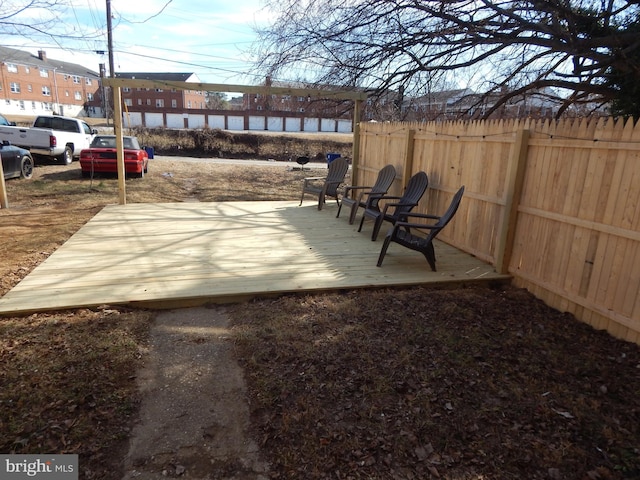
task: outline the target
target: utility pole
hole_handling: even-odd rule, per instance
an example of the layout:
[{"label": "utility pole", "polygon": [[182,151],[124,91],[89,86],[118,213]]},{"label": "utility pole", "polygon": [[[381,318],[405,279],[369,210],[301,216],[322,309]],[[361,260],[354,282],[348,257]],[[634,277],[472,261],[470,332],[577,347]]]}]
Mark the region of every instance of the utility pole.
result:
[{"label": "utility pole", "polygon": [[[117,161],[119,200],[121,205],[126,204],[126,190],[125,177],[124,154],[122,130],[121,88],[119,87],[111,87],[111,97],[113,101],[114,127],[114,132],[116,139]],[[113,53],[112,28],[111,0],[106,0],[107,27],[108,41],[109,72],[110,78],[115,78]]]},{"label": "utility pole", "polygon": [[[112,27],[112,23],[111,0],[106,0],[106,10],[108,49],[108,55],[109,69],[108,76],[111,78],[115,78],[114,67],[113,46]],[[113,89],[109,88],[108,95],[104,97],[105,107],[105,115],[108,125],[113,111],[111,107],[113,104],[113,94],[112,96]],[[104,94],[107,93],[105,88]]]},{"label": "utility pole", "polygon": [[110,78],[115,78],[114,67],[113,49],[112,26],[111,0],[106,0],[107,29],[108,41],[108,50],[109,70],[109,74]]}]

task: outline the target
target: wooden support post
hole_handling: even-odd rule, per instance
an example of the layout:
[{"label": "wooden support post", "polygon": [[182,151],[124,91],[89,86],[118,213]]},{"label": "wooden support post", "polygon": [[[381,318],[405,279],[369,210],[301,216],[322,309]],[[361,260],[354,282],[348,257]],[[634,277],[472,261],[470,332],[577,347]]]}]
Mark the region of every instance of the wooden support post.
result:
[{"label": "wooden support post", "polygon": [[405,153],[403,175],[402,184],[403,189],[406,187],[412,174],[413,168],[414,144],[415,130],[409,129],[407,132],[406,138]]},{"label": "wooden support post", "polygon": [[505,205],[497,238],[497,249],[495,257],[495,263],[496,271],[501,274],[507,274],[513,248],[518,211],[522,190],[528,150],[529,129],[521,129],[516,134],[516,138],[511,151],[506,180],[507,180]]},{"label": "wooden support post", "polygon": [[4,174],[2,164],[0,161],[0,208],[8,208],[8,199],[7,195],[5,182],[4,178]]},{"label": "wooden support post", "polygon": [[357,174],[360,158],[360,113],[362,102],[361,100],[354,100],[353,127],[353,134],[352,157],[352,166],[351,181],[352,185],[357,185]]},{"label": "wooden support post", "polygon": [[118,184],[119,190],[119,202],[122,206],[126,204],[126,189],[124,159],[124,154],[122,132],[123,132],[122,125],[123,121],[122,117],[121,96],[121,88],[118,86],[113,88],[114,114],[114,131],[116,139],[117,157]]}]

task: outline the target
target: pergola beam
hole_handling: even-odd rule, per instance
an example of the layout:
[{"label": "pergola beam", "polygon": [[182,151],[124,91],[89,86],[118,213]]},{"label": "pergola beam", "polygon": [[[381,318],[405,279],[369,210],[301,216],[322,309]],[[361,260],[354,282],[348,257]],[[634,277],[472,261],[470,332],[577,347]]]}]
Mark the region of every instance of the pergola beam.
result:
[{"label": "pergola beam", "polygon": [[365,92],[330,90],[303,88],[276,87],[270,86],[256,86],[187,82],[176,82],[161,80],[152,80],[106,77],[101,80],[103,86],[113,88],[114,110],[114,132],[116,136],[119,195],[120,204],[126,204],[126,191],[124,166],[123,135],[121,101],[121,88],[125,87],[132,88],[142,88],[188,90],[219,92],[236,92],[245,94],[261,94],[265,95],[274,94],[298,96],[307,96],[320,97],[326,99],[349,100],[354,102],[353,128],[354,132],[352,168],[354,177],[358,167],[359,147],[359,132],[360,110],[362,103],[368,97]]},{"label": "pergola beam", "polygon": [[332,90],[323,89],[280,87],[261,85],[263,86],[256,86],[225,84],[190,82],[176,82],[161,80],[152,80],[121,78],[102,78],[103,86],[114,87],[155,88],[220,92],[236,92],[245,94],[272,94],[287,95],[320,97],[329,99],[352,100],[365,100],[367,96],[366,92],[358,91]]}]

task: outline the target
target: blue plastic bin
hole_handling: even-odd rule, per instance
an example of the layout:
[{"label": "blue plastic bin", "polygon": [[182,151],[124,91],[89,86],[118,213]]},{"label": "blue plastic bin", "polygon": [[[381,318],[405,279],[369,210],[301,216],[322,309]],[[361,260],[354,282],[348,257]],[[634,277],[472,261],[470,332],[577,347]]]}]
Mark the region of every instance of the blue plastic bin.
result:
[{"label": "blue plastic bin", "polygon": [[338,153],[329,153],[326,155],[327,159],[327,165],[328,165],[334,160],[342,156]]},{"label": "blue plastic bin", "polygon": [[146,147],[145,145],[144,150],[147,152],[149,160],[154,158],[154,148],[152,147]]}]

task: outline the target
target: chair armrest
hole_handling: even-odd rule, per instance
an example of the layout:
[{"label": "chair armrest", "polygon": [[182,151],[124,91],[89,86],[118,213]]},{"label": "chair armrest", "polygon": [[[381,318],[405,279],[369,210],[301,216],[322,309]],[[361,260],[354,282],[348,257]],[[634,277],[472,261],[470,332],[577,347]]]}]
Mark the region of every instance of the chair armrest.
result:
[{"label": "chair armrest", "polygon": [[[387,208],[391,206],[395,207],[404,206],[415,206],[419,204],[416,202],[388,202],[390,203],[385,203],[385,212]],[[403,216],[405,215],[409,215],[407,214],[403,214]]]},{"label": "chair armrest", "polygon": [[314,183],[324,181],[326,177],[308,177],[304,179],[303,187],[306,187],[307,185],[314,184]]},{"label": "chair armrest", "polygon": [[[359,204],[362,204],[365,196],[373,196],[374,199],[376,194],[371,194],[372,189],[368,187],[366,187],[360,190],[357,200]],[[367,202],[364,203],[368,203],[368,198],[370,197],[367,197]]]},{"label": "chair armrest", "polygon": [[346,191],[354,190],[358,190],[371,189],[371,187],[367,186],[347,186],[346,189]]},{"label": "chair armrest", "polygon": [[398,221],[394,223],[394,228],[406,228],[423,229],[432,230],[437,228],[441,228],[435,225],[431,225],[422,223],[407,222],[403,221]]},{"label": "chair armrest", "polygon": [[368,196],[366,206],[365,208],[369,208],[371,204],[372,201],[377,199],[378,200],[398,199],[402,198],[398,196],[388,196],[384,194],[372,194]]},{"label": "chair armrest", "polygon": [[435,215],[431,214],[427,214],[414,212],[410,212],[405,214],[404,213],[403,217],[408,218],[408,217],[419,218],[428,219],[439,220],[440,216]]}]

